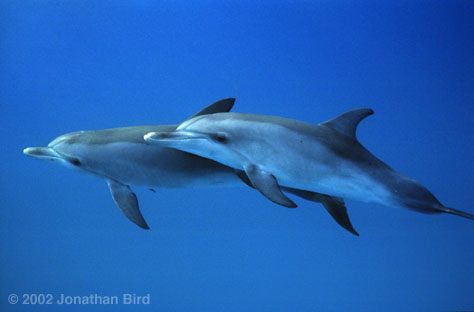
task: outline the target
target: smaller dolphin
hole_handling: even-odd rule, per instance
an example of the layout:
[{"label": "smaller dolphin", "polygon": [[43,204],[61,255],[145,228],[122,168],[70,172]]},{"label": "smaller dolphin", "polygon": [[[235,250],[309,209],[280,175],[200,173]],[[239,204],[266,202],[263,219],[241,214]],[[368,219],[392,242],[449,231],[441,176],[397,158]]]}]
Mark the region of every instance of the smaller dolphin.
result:
[{"label": "smaller dolphin", "polygon": [[449,213],[474,220],[474,215],[451,208],[447,208],[438,201],[432,193],[419,183],[399,173],[374,156],[360,144],[356,137],[356,128],[360,121],[374,112],[370,109],[364,108],[349,111],[331,120],[315,125],[299,121],[272,116],[237,113],[219,113],[192,118],[184,122],[173,132],[150,132],[143,138],[150,144],[174,148],[214,160],[226,165],[245,172],[253,186],[271,201],[287,207],[295,207],[294,203],[281,192],[280,186],[314,192],[335,198],[342,198],[382,204],[388,206],[398,206],[426,213]]},{"label": "smaller dolphin", "polygon": [[[137,198],[129,185],[152,187],[166,187],[170,188],[200,186],[233,185],[242,183],[237,177],[234,170],[211,160],[175,150],[161,147],[148,145],[143,141],[143,136],[150,131],[174,131],[178,125],[154,125],[150,126],[140,126],[88,131],[80,131],[62,135],[55,139],[45,147],[31,147],[24,149],[24,154],[33,158],[57,162],[67,167],[91,174],[106,180],[115,203],[125,215],[129,219],[143,229],[150,229],[140,211]],[[235,99],[230,98],[218,101],[208,106],[192,117],[212,113],[229,111],[233,107]]]}]

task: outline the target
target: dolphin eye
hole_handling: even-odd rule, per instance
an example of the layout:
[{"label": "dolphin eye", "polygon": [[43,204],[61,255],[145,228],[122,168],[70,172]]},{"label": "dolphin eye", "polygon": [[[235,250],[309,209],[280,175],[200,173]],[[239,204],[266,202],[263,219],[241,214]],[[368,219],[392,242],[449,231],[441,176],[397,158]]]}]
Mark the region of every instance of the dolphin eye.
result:
[{"label": "dolphin eye", "polygon": [[73,158],[73,160],[72,158],[70,162],[72,162],[70,163],[76,166],[81,166],[81,162],[76,158]]},{"label": "dolphin eye", "polygon": [[216,140],[221,143],[226,143],[228,139],[227,140],[227,135],[224,133],[217,133],[215,137]]}]

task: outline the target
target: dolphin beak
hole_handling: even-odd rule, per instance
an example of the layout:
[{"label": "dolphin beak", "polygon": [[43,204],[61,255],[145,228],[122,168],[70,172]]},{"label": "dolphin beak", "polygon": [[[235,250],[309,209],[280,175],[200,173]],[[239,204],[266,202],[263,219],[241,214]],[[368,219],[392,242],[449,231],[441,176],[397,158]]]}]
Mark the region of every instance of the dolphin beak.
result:
[{"label": "dolphin beak", "polygon": [[58,160],[62,159],[61,155],[60,155],[51,148],[49,147],[28,147],[30,148],[26,148],[23,150],[24,154],[33,158],[43,160]]},{"label": "dolphin beak", "polygon": [[188,131],[175,131],[173,132],[151,132],[145,135],[144,138],[145,141],[150,144],[157,145],[167,146],[171,143],[175,143],[181,141],[186,141],[200,139],[210,139],[207,135],[199,133]]}]

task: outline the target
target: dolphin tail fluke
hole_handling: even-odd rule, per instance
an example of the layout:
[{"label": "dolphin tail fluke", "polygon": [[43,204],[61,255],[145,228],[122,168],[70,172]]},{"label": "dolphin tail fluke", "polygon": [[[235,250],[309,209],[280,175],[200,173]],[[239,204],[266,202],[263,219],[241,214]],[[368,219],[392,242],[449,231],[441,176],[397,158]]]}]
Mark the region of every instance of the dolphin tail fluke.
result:
[{"label": "dolphin tail fluke", "polygon": [[469,219],[474,220],[474,215],[469,213],[458,210],[453,208],[449,208],[441,205],[439,208],[442,212],[448,213],[462,217]]},{"label": "dolphin tail fluke", "polygon": [[118,182],[114,180],[108,179],[107,182],[111,193],[115,203],[121,210],[127,218],[140,227],[144,229],[150,229],[143,217],[139,209],[138,201],[136,195],[132,191],[129,186]]}]

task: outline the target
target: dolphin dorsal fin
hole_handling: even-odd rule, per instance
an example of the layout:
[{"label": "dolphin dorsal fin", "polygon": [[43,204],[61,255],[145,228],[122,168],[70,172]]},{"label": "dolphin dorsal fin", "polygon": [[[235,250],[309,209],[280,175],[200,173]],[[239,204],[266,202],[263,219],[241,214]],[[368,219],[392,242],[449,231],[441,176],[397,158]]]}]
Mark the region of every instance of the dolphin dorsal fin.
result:
[{"label": "dolphin dorsal fin", "polygon": [[374,113],[372,109],[368,108],[360,108],[358,109],[354,109],[346,112],[340,115],[321,124],[331,128],[351,138],[356,139],[356,131],[357,127],[361,120],[370,115]]},{"label": "dolphin dorsal fin", "polygon": [[229,112],[232,108],[235,102],[235,98],[227,98],[215,102],[207,106],[192,116],[187,119],[190,119],[199,116],[203,115],[210,114],[225,112]]}]

